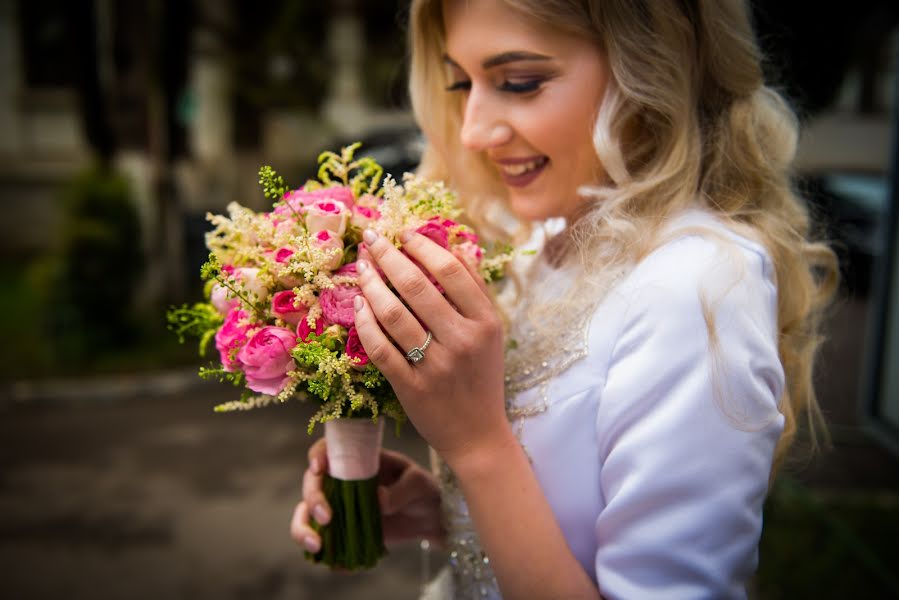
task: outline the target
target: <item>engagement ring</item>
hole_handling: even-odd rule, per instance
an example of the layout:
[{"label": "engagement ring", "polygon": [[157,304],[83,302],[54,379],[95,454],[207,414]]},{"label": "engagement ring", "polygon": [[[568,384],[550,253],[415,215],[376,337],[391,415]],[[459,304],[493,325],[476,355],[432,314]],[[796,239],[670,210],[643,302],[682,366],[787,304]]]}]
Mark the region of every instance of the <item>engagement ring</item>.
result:
[{"label": "engagement ring", "polygon": [[421,347],[415,347],[410,350],[406,355],[408,360],[414,364],[420,361],[425,357],[424,352],[430,343],[432,339],[432,333],[428,331],[426,340]]}]

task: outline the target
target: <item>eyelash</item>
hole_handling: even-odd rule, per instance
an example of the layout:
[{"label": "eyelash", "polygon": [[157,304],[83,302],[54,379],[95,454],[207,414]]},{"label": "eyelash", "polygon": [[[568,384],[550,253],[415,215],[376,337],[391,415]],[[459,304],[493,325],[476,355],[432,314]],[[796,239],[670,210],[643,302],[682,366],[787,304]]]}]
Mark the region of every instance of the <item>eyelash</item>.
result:
[{"label": "eyelash", "polygon": [[[544,81],[539,79],[535,79],[520,83],[505,82],[499,87],[500,91],[518,94],[524,94],[537,91]],[[471,90],[471,81],[459,81],[453,83],[447,87],[447,91]]]}]

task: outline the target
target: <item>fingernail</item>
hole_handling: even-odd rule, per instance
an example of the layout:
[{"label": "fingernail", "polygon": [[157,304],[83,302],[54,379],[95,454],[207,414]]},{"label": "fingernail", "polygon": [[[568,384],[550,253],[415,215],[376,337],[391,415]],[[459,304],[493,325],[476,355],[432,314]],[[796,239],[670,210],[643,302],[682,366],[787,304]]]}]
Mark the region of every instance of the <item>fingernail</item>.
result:
[{"label": "fingernail", "polygon": [[414,233],[414,231],[410,230],[405,230],[400,236],[400,241],[403,243],[407,243],[412,237]]},{"label": "fingernail", "polygon": [[366,260],[357,260],[356,265],[357,271],[360,275],[366,272],[369,266]]},{"label": "fingernail", "polygon": [[315,518],[318,523],[324,525],[329,521],[330,516],[325,508],[321,505],[317,505],[313,510],[313,514]]},{"label": "fingernail", "polygon": [[366,244],[370,245],[375,243],[378,239],[378,235],[375,231],[370,229],[366,229],[363,233],[363,238]]},{"label": "fingernail", "polygon": [[353,304],[354,302],[354,308],[356,312],[357,312],[361,311],[364,305],[364,301],[363,301],[362,297],[357,295],[354,299]]},{"label": "fingernail", "polygon": [[311,553],[317,553],[320,547],[318,541],[310,536],[304,537],[304,545],[307,551]]},{"label": "fingernail", "polygon": [[320,468],[320,464],[318,459],[317,458],[313,458],[310,462],[310,470],[315,474],[319,474]]}]

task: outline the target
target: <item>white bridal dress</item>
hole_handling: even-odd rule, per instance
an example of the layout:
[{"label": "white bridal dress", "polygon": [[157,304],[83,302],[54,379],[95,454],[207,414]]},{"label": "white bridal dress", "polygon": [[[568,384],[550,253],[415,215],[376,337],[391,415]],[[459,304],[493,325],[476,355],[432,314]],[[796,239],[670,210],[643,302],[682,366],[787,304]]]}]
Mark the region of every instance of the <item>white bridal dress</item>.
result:
[{"label": "white bridal dress", "polygon": [[[578,314],[557,315],[552,324],[554,335],[542,335],[521,316],[514,318],[511,336],[519,346],[507,354],[507,411],[571,551],[607,599],[746,598],[745,585],[757,566],[757,548],[774,447],[784,424],[776,405],[784,389],[784,374],[777,354],[776,289],[772,262],[761,245],[726,228],[707,213],[696,208],[678,217],[668,229],[667,241],[622,277],[598,303],[586,297]],[[425,588],[422,599],[500,599],[501,594],[451,472],[444,467],[439,470],[451,563]],[[522,308],[578,283],[571,273],[554,269],[536,257],[528,277],[529,298],[518,305]],[[715,324],[711,336],[706,320]]]}]

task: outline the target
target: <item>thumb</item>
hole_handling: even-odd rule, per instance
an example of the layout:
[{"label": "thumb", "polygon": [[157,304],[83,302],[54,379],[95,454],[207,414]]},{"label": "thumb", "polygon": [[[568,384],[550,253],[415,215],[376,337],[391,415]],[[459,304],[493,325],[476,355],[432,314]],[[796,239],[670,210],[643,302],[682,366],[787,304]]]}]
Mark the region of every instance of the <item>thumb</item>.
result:
[{"label": "thumb", "polygon": [[416,468],[410,468],[405,470],[399,478],[391,484],[386,486],[379,486],[378,493],[379,501],[382,514],[389,515],[397,513],[426,493],[428,488],[424,471]]}]

